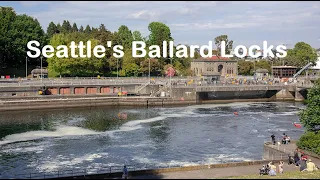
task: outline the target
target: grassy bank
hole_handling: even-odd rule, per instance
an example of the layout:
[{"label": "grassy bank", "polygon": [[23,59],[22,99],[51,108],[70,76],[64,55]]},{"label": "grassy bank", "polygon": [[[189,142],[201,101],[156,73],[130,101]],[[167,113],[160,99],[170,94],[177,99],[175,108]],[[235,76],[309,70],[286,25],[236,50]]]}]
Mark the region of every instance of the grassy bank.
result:
[{"label": "grassy bank", "polygon": [[230,177],[226,177],[222,179],[319,179],[320,177],[320,171],[310,172],[304,172],[296,171],[294,172],[289,172],[282,174],[277,174],[277,176],[270,176],[266,175],[260,176],[258,174],[252,175],[236,176]]}]

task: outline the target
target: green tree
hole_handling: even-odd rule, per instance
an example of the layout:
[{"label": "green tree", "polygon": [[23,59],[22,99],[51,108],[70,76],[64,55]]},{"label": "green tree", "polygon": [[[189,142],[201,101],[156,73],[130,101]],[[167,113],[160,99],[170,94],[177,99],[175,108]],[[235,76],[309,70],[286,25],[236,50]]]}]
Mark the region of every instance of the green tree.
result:
[{"label": "green tree", "polygon": [[81,25],[79,29],[79,32],[84,32],[84,29],[82,25]]},{"label": "green tree", "polygon": [[61,32],[64,33],[68,33],[72,32],[72,28],[69,21],[65,20],[64,20],[61,28]]},{"label": "green tree", "polygon": [[317,54],[315,50],[308,44],[303,42],[299,42],[297,43],[296,43],[293,49],[289,49],[287,52],[287,56],[282,60],[288,65],[296,66],[300,68],[301,68],[310,62],[314,64],[315,66],[317,59]]},{"label": "green tree", "polygon": [[[169,27],[163,23],[159,22],[152,22],[148,25],[148,29],[150,32],[150,34],[147,40],[148,47],[149,46],[153,45],[157,45],[159,46],[161,51],[159,52],[163,52],[163,41],[167,41],[167,42],[169,45],[169,41],[174,41],[174,40],[171,35],[171,32]],[[160,58],[160,66],[163,67],[163,65],[168,63],[170,62],[170,58]],[[169,46],[168,46],[167,51],[168,53],[169,51]]]},{"label": "green tree", "polygon": [[[22,15],[18,15],[12,23],[11,28],[8,33],[9,36],[12,41],[11,42],[11,47],[12,59],[10,63],[12,67],[17,67],[25,64],[26,52],[30,50],[27,47],[27,43],[32,40],[37,40],[40,44],[40,48],[41,48],[45,45],[47,40],[44,32],[38,20],[24,14]],[[31,63],[36,64],[38,64],[37,63],[39,59],[30,59]]]},{"label": "green tree", "polygon": [[315,86],[311,89],[310,90],[307,95],[307,106],[304,110],[303,109],[299,115],[300,116],[300,120],[308,131],[313,131],[311,130],[315,128],[315,126],[320,125],[320,86],[319,84],[315,84]]},{"label": "green tree", "polygon": [[320,85],[319,81],[315,83],[314,87],[309,90],[307,97],[307,107],[300,112],[299,114],[300,120],[305,128],[306,132],[302,135],[297,143],[297,146],[302,149],[308,150],[320,155],[320,135],[319,131],[320,121]]},{"label": "green tree", "polygon": [[49,38],[53,36],[53,33],[54,35],[57,31],[58,30],[56,25],[52,22],[50,22],[47,29],[47,34]]},{"label": "green tree", "polygon": [[253,75],[254,64],[253,63],[249,61],[239,60],[238,63],[238,71],[239,75]]},{"label": "green tree", "polygon": [[119,27],[116,37],[116,42],[124,47],[124,50],[129,49],[131,49],[133,38],[132,34],[128,27],[124,25],[123,25]]},{"label": "green tree", "polygon": [[59,33],[62,32],[62,28],[60,23],[57,24],[57,29]]},{"label": "green tree", "polygon": [[91,31],[91,27],[88,25],[87,25],[84,31],[85,33],[89,34]]},{"label": "green tree", "polygon": [[144,39],[139,31],[134,31],[132,34],[134,42],[135,41],[144,41]]},{"label": "green tree", "polygon": [[271,66],[269,62],[269,61],[264,60],[260,60],[260,61],[255,62],[255,69],[260,69],[258,68],[265,69],[267,69],[270,73],[271,71]]},{"label": "green tree", "polygon": [[220,56],[221,56],[221,42],[224,41],[225,41],[225,52],[226,54],[230,54],[231,50],[232,50],[233,42],[232,40],[229,40],[227,35],[221,35],[215,38],[215,43],[217,47],[217,55]]},{"label": "green tree", "polygon": [[72,30],[72,32],[78,32],[78,28],[76,24],[77,23],[73,23]]},{"label": "green tree", "polygon": [[16,18],[16,14],[13,8],[9,7],[1,7],[0,5],[0,69],[5,68],[7,68],[7,66],[11,59],[12,50],[12,46],[11,43],[15,40],[10,38],[9,34],[10,28],[11,30],[12,23],[15,19]]},{"label": "green tree", "polygon": [[[161,70],[160,68],[160,64],[158,60],[156,59],[150,58],[150,72],[152,76],[153,74],[153,77],[156,73],[157,72]],[[149,73],[149,59],[146,59],[140,63],[140,72],[143,74],[148,75]]]}]

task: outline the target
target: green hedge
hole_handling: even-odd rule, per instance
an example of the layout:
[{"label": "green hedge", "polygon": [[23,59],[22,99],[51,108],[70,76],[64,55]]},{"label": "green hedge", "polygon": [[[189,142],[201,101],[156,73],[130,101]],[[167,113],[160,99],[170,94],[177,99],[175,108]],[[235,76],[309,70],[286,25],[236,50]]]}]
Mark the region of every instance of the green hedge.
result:
[{"label": "green hedge", "polygon": [[298,148],[313,152],[317,154],[318,155],[320,155],[320,132],[316,134],[316,133],[308,131],[309,132],[307,132],[301,136],[299,140],[298,140],[296,144],[297,144]]}]

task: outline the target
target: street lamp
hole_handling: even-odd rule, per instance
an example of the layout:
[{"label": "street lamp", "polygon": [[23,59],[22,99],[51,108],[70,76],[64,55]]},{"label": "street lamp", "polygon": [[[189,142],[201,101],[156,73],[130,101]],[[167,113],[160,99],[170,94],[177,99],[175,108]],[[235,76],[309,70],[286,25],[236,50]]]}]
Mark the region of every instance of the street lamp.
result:
[{"label": "street lamp", "polygon": [[118,78],[118,58],[117,60],[117,80]]},{"label": "street lamp", "polygon": [[43,78],[42,69],[42,56],[40,57],[41,61],[41,85],[42,83],[42,76]]},{"label": "street lamp", "polygon": [[[172,73],[170,73],[170,98],[172,95],[172,84],[171,79]],[[170,58],[170,62],[171,66],[173,66],[172,63],[172,58]],[[173,70],[173,67],[172,68]]]},{"label": "street lamp", "polygon": [[26,59],[26,79],[28,79],[27,76],[28,76],[27,63],[27,56]]},{"label": "street lamp", "polygon": [[149,60],[149,84],[151,82],[150,69],[150,57]]}]

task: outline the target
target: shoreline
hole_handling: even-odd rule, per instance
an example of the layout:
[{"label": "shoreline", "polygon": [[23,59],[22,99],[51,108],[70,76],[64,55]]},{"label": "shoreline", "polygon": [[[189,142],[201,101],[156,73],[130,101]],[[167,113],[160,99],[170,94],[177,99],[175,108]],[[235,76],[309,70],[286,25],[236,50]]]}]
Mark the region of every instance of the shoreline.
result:
[{"label": "shoreline", "polygon": [[218,103],[220,104],[238,102],[296,102],[293,100],[278,100],[269,98],[249,99],[240,99],[218,100],[209,100],[198,102],[195,100],[185,100],[162,97],[136,96],[117,97],[113,96],[63,96],[47,97],[42,96],[38,97],[18,98],[0,98],[0,112],[13,111],[39,110],[52,109],[78,108],[95,107],[133,107],[131,106],[140,107],[156,107],[161,106],[161,107],[184,106],[192,105],[209,104],[214,104]]}]

